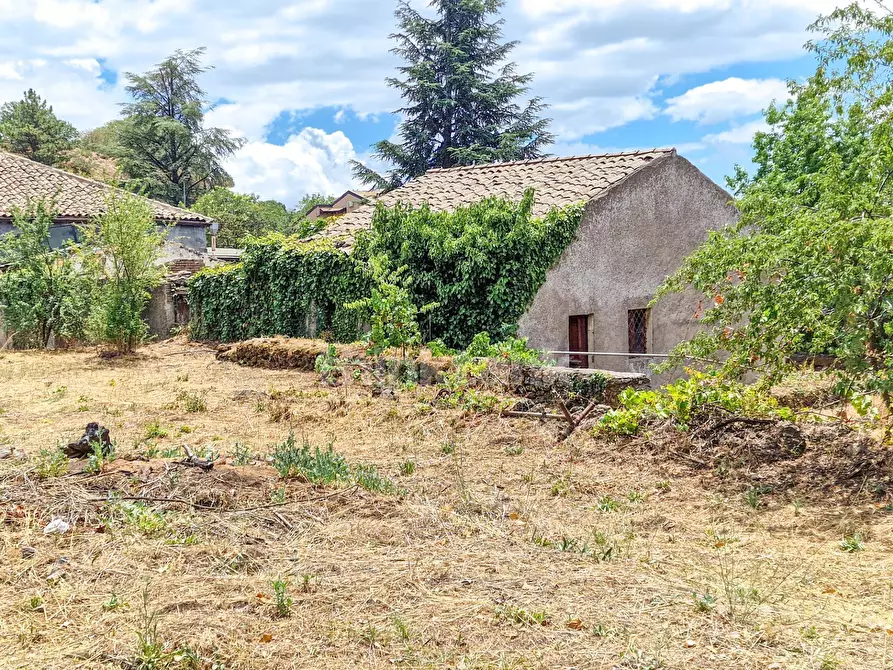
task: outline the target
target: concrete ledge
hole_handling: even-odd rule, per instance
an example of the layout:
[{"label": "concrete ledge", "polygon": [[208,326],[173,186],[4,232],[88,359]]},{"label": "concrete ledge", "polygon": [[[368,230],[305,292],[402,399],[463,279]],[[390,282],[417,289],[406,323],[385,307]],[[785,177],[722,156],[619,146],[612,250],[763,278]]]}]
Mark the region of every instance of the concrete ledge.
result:
[{"label": "concrete ledge", "polygon": [[[544,366],[535,366],[492,363],[487,370],[511,393],[538,402],[551,402],[556,395],[565,399],[573,396],[594,399],[613,406],[617,404],[619,394],[626,388],[641,390],[651,389],[651,385],[647,375],[638,373],[618,372],[602,370]],[[604,386],[599,380],[604,379]]]}]

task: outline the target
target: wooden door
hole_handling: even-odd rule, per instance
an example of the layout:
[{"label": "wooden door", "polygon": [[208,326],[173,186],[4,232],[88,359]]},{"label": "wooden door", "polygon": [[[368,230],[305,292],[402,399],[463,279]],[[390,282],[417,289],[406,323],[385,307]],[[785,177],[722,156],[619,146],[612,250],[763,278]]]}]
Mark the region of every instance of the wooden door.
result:
[{"label": "wooden door", "polygon": [[[568,350],[573,351],[588,352],[589,348],[588,337],[588,315],[578,315],[576,316],[570,316],[568,329],[569,335],[569,345]],[[569,366],[573,368],[588,368],[589,356],[579,356],[571,355]]]}]

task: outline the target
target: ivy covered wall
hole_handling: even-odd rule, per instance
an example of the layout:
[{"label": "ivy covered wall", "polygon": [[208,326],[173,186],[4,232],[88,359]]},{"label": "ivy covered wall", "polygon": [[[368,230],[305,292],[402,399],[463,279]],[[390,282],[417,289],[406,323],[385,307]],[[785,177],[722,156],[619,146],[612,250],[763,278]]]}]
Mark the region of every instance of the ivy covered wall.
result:
[{"label": "ivy covered wall", "polygon": [[545,280],[546,274],[574,238],[583,215],[583,204],[556,209],[540,219],[531,216],[535,193],[530,189],[519,203],[493,197],[449,213],[400,205],[390,209],[378,205],[370,230],[359,233],[351,256],[335,248],[329,240],[302,242],[276,235],[251,242],[240,265],[204,270],[190,283],[190,299],[193,317],[192,334],[193,338],[232,341],[267,335],[312,336],[328,330],[337,341],[353,341],[360,335],[357,313],[343,308],[344,303],[367,296],[372,282],[366,261],[373,256],[384,256],[393,269],[406,265],[413,281],[410,287],[416,306],[436,302],[439,306],[422,318],[421,327],[426,340],[441,338],[451,347],[465,347],[479,331],[500,340],[511,334]]}]

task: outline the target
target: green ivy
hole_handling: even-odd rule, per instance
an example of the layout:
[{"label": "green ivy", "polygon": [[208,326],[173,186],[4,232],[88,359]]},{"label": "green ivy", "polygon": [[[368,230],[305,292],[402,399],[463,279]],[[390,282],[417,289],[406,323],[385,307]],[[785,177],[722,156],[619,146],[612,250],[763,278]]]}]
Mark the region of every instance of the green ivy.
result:
[{"label": "green ivy", "polygon": [[339,251],[329,239],[305,242],[275,234],[249,241],[242,263],[203,270],[191,280],[189,288],[190,301],[193,318],[191,328],[192,338],[225,341],[234,341],[276,334],[307,338],[327,331],[335,341],[351,342],[360,336],[360,325],[357,314],[344,306],[369,294],[371,278],[366,265],[356,258]]},{"label": "green ivy", "polygon": [[278,234],[250,241],[241,264],[202,271],[191,281],[192,335],[198,339],[233,341],[268,335],[308,336],[328,330],[335,341],[355,341],[362,329],[357,314],[344,306],[370,297],[373,284],[369,260],[376,256],[394,268],[405,267],[414,280],[408,290],[415,306],[438,304],[419,323],[426,340],[440,339],[449,347],[465,348],[482,331],[500,342],[513,335],[521,318],[545,280],[548,269],[554,265],[575,236],[583,214],[583,204],[554,209],[542,218],[531,216],[535,195],[531,188],[518,203],[493,197],[449,213],[400,205],[390,208],[377,205],[371,229],[358,234],[353,252],[348,256],[327,239],[304,243]]}]

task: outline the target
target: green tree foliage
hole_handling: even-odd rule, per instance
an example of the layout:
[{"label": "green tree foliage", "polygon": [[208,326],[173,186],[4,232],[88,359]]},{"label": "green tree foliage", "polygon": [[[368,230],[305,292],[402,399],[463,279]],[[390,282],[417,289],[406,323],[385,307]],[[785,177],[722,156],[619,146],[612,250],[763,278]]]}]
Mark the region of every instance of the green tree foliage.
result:
[{"label": "green tree foliage", "polygon": [[199,198],[191,209],[214,219],[220,223],[220,229],[217,238],[217,244],[221,247],[244,247],[249,236],[259,236],[271,232],[290,232],[292,216],[283,204],[275,201],[260,201],[257,196],[235,193],[226,188],[217,187]]},{"label": "green tree foliage", "polygon": [[893,109],[893,19],[853,5],[822,18],[812,27],[822,38],[809,46],[819,59],[817,71],[805,84],[790,83],[790,100],[772,105],[765,114],[770,130],[755,137],[757,171],[750,177],[741,169],[730,182],[739,194],[740,223],[726,230],[713,233],[661,289],[658,296],[692,287],[705,295],[704,331],[675,350],[676,362],[683,356],[710,357],[726,351],[723,370],[735,375],[754,369],[773,379],[787,371],[798,354],[831,354],[837,358],[836,373],[845,389],[881,392],[889,404],[893,378]]},{"label": "green tree foliage", "polygon": [[529,189],[520,202],[514,203],[498,198],[487,199],[449,213],[435,211],[427,207],[415,209],[399,204],[391,210],[379,205],[375,212],[371,231],[360,235],[357,254],[371,256],[386,256],[393,267],[407,266],[414,280],[411,289],[415,305],[437,303],[438,307],[427,315],[422,324],[427,339],[442,338],[449,347],[465,347],[477,333],[486,332],[499,341],[513,335],[519,321],[545,280],[546,273],[573,239],[582,216],[582,204],[553,210],[543,218],[531,216],[535,194]]},{"label": "green tree foliage", "polygon": [[75,339],[83,336],[89,310],[92,286],[80,272],[76,254],[72,247],[50,248],[50,229],[55,215],[53,202],[33,201],[26,209],[13,211],[13,224],[18,232],[0,237],[0,265],[7,266],[0,270],[0,306],[7,331],[15,333],[14,342],[20,346],[46,347],[54,338]]},{"label": "green tree foliage", "polygon": [[33,90],[29,89],[22,100],[15,102],[7,102],[0,109],[0,145],[11,152],[19,154],[41,163],[53,165],[61,161],[79,135],[73,125],[56,117],[52,107]]},{"label": "green tree foliage", "polygon": [[178,50],[154,69],[144,74],[126,73],[129,84],[126,89],[134,100],[122,109],[127,121],[119,127],[117,140],[120,144],[122,168],[131,178],[130,187],[144,192],[147,196],[173,204],[182,202],[189,207],[203,194],[218,186],[232,186],[232,180],[221,163],[243,145],[243,139],[233,137],[226,129],[204,127],[205,113],[212,108],[205,92],[198,83],[199,76],[208,70],[201,62],[205,49],[187,51]]},{"label": "green tree foliage", "polygon": [[388,78],[387,84],[399,90],[406,104],[396,112],[404,117],[399,130],[400,142],[380,141],[375,146],[375,158],[393,166],[384,177],[358,162],[354,163],[355,175],[365,183],[384,189],[394,188],[432,168],[444,168],[475,163],[537,158],[554,139],[548,128],[550,120],[539,117],[546,106],[539,97],[521,104],[516,100],[527,93],[533,74],[517,74],[515,64],[506,60],[517,42],[502,42],[503,19],[492,20],[504,4],[504,0],[431,0],[437,16],[428,19],[403,0],[396,11],[400,31],[390,36],[398,44],[392,51],[407,63],[398,69],[402,78]]},{"label": "green tree foliage", "polygon": [[409,288],[412,284],[412,277],[406,274],[407,267],[403,266],[394,270],[390,270],[384,257],[370,260],[372,270],[373,280],[370,296],[347,304],[346,308],[358,310],[370,323],[370,330],[365,339],[372,353],[378,354],[390,348],[399,349],[405,359],[408,349],[418,348],[421,343],[421,333],[417,319],[418,315],[427,313],[436,307],[436,303],[430,303],[419,308],[413,301]]},{"label": "green tree foliage", "polygon": [[166,233],[158,228],[150,205],[145,199],[129,195],[112,195],[107,200],[107,211],[95,219],[93,227],[87,229],[88,239],[86,250],[95,249],[99,252],[91,255],[85,265],[92,269],[98,286],[97,298],[91,318],[91,330],[96,340],[114,345],[122,353],[130,352],[145,339],[148,328],[142,317],[151,296],[149,291],[160,284],[164,276],[164,268],[157,263]]},{"label": "green tree foliage", "polygon": [[[329,330],[337,341],[354,341],[360,333],[357,314],[343,305],[372,296],[371,259],[405,271],[414,281],[398,288],[408,290],[411,304],[421,306],[438,303],[421,321],[420,328],[427,340],[442,338],[449,347],[463,347],[482,331],[501,341],[511,334],[546,278],[546,273],[575,236],[583,211],[582,204],[552,211],[542,219],[530,216],[535,196],[530,190],[518,204],[492,198],[451,213],[435,212],[426,207],[415,209],[400,205],[391,210],[379,205],[375,212],[372,230],[361,235],[351,256],[336,248],[330,239],[303,243],[277,235],[249,243],[243,264],[201,272],[190,283],[190,300],[194,316],[194,334],[200,338],[229,341],[274,334],[304,336]],[[378,283],[382,305],[395,296],[387,295]],[[390,339],[386,334],[374,341]]]}]

